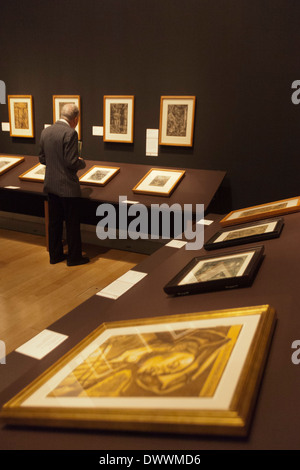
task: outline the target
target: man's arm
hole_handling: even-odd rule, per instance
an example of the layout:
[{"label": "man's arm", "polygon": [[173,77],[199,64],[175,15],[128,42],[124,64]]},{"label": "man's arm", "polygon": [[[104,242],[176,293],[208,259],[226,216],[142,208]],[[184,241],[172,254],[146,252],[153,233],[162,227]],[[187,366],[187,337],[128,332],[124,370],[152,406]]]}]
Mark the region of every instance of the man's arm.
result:
[{"label": "man's arm", "polygon": [[64,147],[64,155],[65,163],[67,167],[76,171],[85,168],[86,164],[84,160],[80,157],[79,158],[78,147],[78,136],[76,132],[75,132],[73,133],[72,133],[71,137],[66,140]]},{"label": "man's arm", "polygon": [[39,159],[40,163],[46,165],[46,159],[43,146],[43,141],[41,137],[40,142],[39,155]]}]

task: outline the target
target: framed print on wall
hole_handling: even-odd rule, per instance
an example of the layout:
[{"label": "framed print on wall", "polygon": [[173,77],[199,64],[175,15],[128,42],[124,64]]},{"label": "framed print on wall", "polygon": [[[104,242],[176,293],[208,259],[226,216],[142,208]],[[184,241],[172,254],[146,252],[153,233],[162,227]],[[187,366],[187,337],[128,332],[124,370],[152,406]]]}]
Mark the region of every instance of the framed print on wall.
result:
[{"label": "framed print on wall", "polygon": [[94,165],[79,178],[81,183],[102,186],[106,185],[121,169],[117,167],[110,167],[106,166]]},{"label": "framed print on wall", "polygon": [[280,235],[284,225],[284,220],[281,218],[273,218],[241,225],[233,229],[229,229],[229,228],[221,230],[216,233],[203,245],[206,250],[211,250],[225,248],[228,246],[232,246],[249,243],[255,243],[267,239],[278,238]]},{"label": "framed print on wall", "polygon": [[45,177],[45,174],[46,166],[42,164],[38,163],[30,169],[25,172],[19,176],[20,179],[26,181],[39,182],[43,182]]},{"label": "framed print on wall", "polygon": [[221,225],[225,227],[227,226],[245,223],[270,217],[274,217],[295,212],[300,211],[300,196],[259,205],[237,210],[232,211],[223,218],[220,222]]},{"label": "framed print on wall", "polygon": [[164,287],[164,291],[170,295],[182,295],[195,294],[212,291],[242,287],[247,287],[251,285],[259,268],[263,258],[264,246],[256,246],[256,247],[241,249],[218,255],[209,255],[201,257],[195,257],[170,281]]},{"label": "framed print on wall", "polygon": [[152,168],[146,174],[137,184],[133,189],[134,194],[135,193],[152,195],[165,196],[170,196],[182,179],[185,174],[185,170],[172,170],[168,169]]},{"label": "framed print on wall", "polygon": [[256,306],[206,312],[199,312],[106,323],[101,325],[2,407],[1,418],[7,425],[62,427],[76,429],[100,429],[221,435],[244,436],[248,434],[274,331],[276,318],[274,310],[268,305]]},{"label": "framed print on wall", "polygon": [[6,172],[13,168],[25,160],[25,158],[21,156],[15,156],[5,155],[1,155],[0,158],[0,176]]},{"label": "framed print on wall", "polygon": [[196,96],[162,96],[160,103],[160,113],[159,136],[159,145],[184,146],[192,147],[193,143],[194,121]]},{"label": "framed print on wall", "polygon": [[103,140],[107,142],[133,143],[134,119],[134,96],[109,95],[105,95],[103,103]]},{"label": "framed print on wall", "polygon": [[19,137],[34,138],[34,130],[33,107],[33,100],[32,95],[8,95],[8,106],[9,114],[10,132],[10,136],[15,137]]},{"label": "framed print on wall", "polygon": [[78,135],[78,139],[81,140],[81,115],[80,96],[78,95],[53,95],[53,123],[55,123],[59,118],[60,120],[60,115],[62,107],[67,103],[71,103],[76,105],[79,109],[79,118],[78,123],[75,130],[77,131]]}]

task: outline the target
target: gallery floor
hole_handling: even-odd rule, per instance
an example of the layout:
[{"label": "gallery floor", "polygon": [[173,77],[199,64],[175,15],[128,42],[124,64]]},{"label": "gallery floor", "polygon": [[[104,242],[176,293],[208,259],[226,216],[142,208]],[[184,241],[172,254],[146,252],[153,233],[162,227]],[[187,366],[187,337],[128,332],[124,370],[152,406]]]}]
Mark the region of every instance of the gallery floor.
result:
[{"label": "gallery floor", "polygon": [[0,339],[5,342],[7,354],[15,349],[92,296],[143,260],[148,255],[87,245],[83,246],[84,251],[90,258],[90,264],[68,268],[65,262],[50,266],[48,253],[46,247],[45,237],[8,230],[0,229],[0,319]]}]

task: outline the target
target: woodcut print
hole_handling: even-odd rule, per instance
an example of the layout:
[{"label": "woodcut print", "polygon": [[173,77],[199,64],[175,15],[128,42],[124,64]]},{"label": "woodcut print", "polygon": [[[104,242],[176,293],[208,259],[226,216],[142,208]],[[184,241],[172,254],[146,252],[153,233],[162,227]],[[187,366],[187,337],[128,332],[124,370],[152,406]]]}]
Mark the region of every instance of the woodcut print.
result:
[{"label": "woodcut print", "polygon": [[15,128],[18,129],[29,129],[29,119],[28,108],[28,104],[24,102],[15,102],[14,105],[14,110]]}]

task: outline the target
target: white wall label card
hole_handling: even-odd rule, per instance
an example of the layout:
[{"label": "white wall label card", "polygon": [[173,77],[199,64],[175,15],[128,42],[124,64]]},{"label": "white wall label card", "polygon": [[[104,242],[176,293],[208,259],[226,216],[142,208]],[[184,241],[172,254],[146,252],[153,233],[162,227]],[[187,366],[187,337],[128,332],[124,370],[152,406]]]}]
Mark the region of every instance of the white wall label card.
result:
[{"label": "white wall label card", "polygon": [[2,122],[2,131],[6,131],[9,132],[10,130],[10,126],[9,122]]},{"label": "white wall label card", "polygon": [[116,300],[127,291],[141,280],[148,274],[136,271],[131,270],[126,273],[113,282],[96,294],[97,295],[105,297]]},{"label": "white wall label card", "polygon": [[93,126],[92,129],[92,135],[97,136],[103,136],[103,126]]},{"label": "white wall label card", "polygon": [[49,330],[45,329],[40,333],[14,351],[31,357],[40,360],[53,350],[69,337],[68,336]]},{"label": "white wall label card", "polygon": [[146,156],[158,156],[158,136],[159,134],[158,129],[147,129],[146,134]]}]

